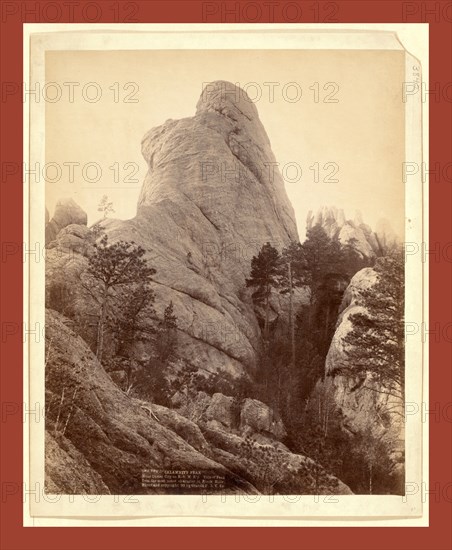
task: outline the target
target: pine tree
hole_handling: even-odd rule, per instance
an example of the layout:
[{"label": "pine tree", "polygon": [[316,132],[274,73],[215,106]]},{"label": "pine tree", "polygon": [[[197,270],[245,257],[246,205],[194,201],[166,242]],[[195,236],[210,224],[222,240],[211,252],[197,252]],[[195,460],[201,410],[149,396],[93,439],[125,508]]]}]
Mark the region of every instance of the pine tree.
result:
[{"label": "pine tree", "polygon": [[404,382],[404,268],[402,252],[397,252],[391,256],[383,257],[377,259],[374,269],[377,274],[377,280],[375,284],[362,292],[359,302],[364,311],[350,315],[352,330],[345,336],[344,340],[347,345],[346,352],[354,372],[370,373],[373,379],[379,382],[383,386],[382,392],[403,400]]},{"label": "pine tree", "polygon": [[144,257],[145,250],[133,242],[119,241],[109,245],[107,235],[104,235],[99,243],[94,244],[94,251],[89,260],[88,268],[85,274],[91,294],[96,293],[99,306],[99,317],[97,337],[97,348],[96,353],[98,360],[102,362],[104,334],[106,324],[108,303],[115,289],[130,288],[139,284],[145,284],[150,281],[155,270],[149,267]]},{"label": "pine tree", "polygon": [[120,290],[116,294],[116,306],[111,313],[111,325],[115,334],[116,346],[116,362],[126,371],[126,392],[132,391],[136,381],[136,372],[139,368],[139,362],[134,356],[134,344],[138,341],[149,341],[152,335],[156,332],[152,320],[155,316],[153,305],[155,294],[147,283],[140,283],[134,287]]},{"label": "pine tree", "polygon": [[119,304],[114,313],[114,326],[118,341],[117,352],[118,356],[127,356],[133,343],[138,339],[146,340],[150,335],[155,333],[154,327],[150,324],[149,320],[156,315],[153,306],[155,295],[147,282],[140,283],[135,286],[118,293]]},{"label": "pine tree", "polygon": [[256,291],[252,295],[256,303],[263,304],[265,309],[264,337],[265,344],[268,345],[269,333],[269,301],[272,289],[277,287],[279,283],[280,267],[279,269],[280,259],[279,252],[268,242],[262,246],[257,256],[252,257],[250,278],[246,280],[246,287],[255,287]]},{"label": "pine tree", "polygon": [[103,195],[103,196],[98,206],[98,210],[99,212],[103,212],[103,218],[106,219],[109,213],[114,213],[115,211],[113,208],[113,202],[109,201],[107,195]]},{"label": "pine tree", "polygon": [[287,397],[288,403],[288,407],[290,410],[292,387],[292,382],[295,375],[296,353],[295,330],[294,289],[299,287],[306,283],[307,273],[302,246],[297,242],[291,242],[282,252],[280,262],[280,272],[278,282],[281,294],[289,294],[289,314],[290,352],[290,364],[288,369],[289,393]]},{"label": "pine tree", "polygon": [[291,242],[290,245],[283,249],[281,257],[280,267],[281,267],[279,280],[280,294],[289,294],[289,321],[291,340],[291,345],[292,365],[295,365],[295,338],[293,294],[295,288],[302,286],[305,282],[307,275],[306,267],[302,248],[299,242]]},{"label": "pine tree", "polygon": [[343,255],[340,243],[337,239],[331,239],[321,225],[316,225],[307,231],[307,237],[305,241],[301,246],[306,264],[306,268],[309,273],[309,279],[308,283],[311,289],[311,300],[314,301],[319,287],[322,283],[324,278],[328,273],[339,272],[343,269]]}]

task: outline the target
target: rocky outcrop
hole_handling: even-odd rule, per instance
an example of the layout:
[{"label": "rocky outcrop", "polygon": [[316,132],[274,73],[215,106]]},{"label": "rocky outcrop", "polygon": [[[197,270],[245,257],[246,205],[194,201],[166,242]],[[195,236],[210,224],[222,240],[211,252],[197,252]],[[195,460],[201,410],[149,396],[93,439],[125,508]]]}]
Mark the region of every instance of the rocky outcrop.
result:
[{"label": "rocky outcrop", "polygon": [[377,235],[368,225],[363,222],[360,212],[357,212],[353,220],[347,219],[343,210],[335,207],[329,207],[325,206],[317,211],[315,214],[311,211],[308,213],[306,225],[307,231],[315,225],[320,225],[326,232],[330,238],[338,239],[341,244],[344,245],[353,243],[354,248],[360,255],[363,258],[371,259],[382,254],[383,250],[378,239]]},{"label": "rocky outcrop", "polygon": [[68,226],[72,225],[87,226],[87,214],[74,200],[70,198],[58,200],[52,219],[48,222],[48,212],[46,208],[46,216],[45,239],[46,245],[55,240],[60,231]]},{"label": "rocky outcrop", "polygon": [[211,396],[200,390],[195,396],[188,400],[184,399],[183,395],[178,393],[173,398],[172,404],[179,413],[195,421],[203,420],[210,428],[225,430],[242,437],[250,436],[261,442],[271,443],[281,442],[288,436],[281,418],[267,405],[257,399],[247,398],[241,399],[219,393],[215,393]]},{"label": "rocky outcrop", "polygon": [[[254,373],[261,340],[261,333],[249,290],[245,289],[245,280],[249,275],[251,259],[267,240],[279,249],[298,238],[293,210],[285,191],[282,178],[275,166],[275,158],[255,105],[242,90],[227,82],[219,81],[208,85],[197,104],[195,116],[178,120],[168,120],[162,125],[149,131],[142,141],[142,153],[149,166],[140,195],[136,218],[127,221],[107,220],[100,222],[110,240],[133,240],[145,249],[150,265],[156,269],[153,286],[156,297],[155,306],[158,316],[172,300],[180,332],[181,354],[190,364],[209,367],[237,378]],[[273,315],[276,319],[278,306],[275,302]]]},{"label": "rocky outcrop", "polygon": [[85,225],[70,224],[59,231],[54,240],[47,244],[47,249],[58,248],[60,253],[68,253],[75,252],[84,256],[89,246],[89,230]]},{"label": "rocky outcrop", "polygon": [[85,212],[71,199],[58,201],[53,218],[46,225],[45,276],[46,306],[57,310],[72,318],[90,307],[83,303],[80,275],[87,269],[88,263],[87,257],[94,241],[91,231],[86,225],[87,217]]},{"label": "rocky outcrop", "polygon": [[[139,199],[136,218],[126,221],[107,219],[96,224],[97,228],[102,227],[111,242],[116,240],[133,241],[144,248],[149,263],[156,271],[152,285],[157,316],[161,317],[166,306],[172,301],[178,323],[181,358],[197,368],[206,367],[234,378],[254,376],[261,343],[262,316],[253,303],[250,289],[246,289],[245,280],[249,276],[251,260],[265,242],[269,242],[279,249],[298,238],[293,210],[285,191],[267,135],[260,121],[255,105],[242,90],[227,82],[219,81],[208,85],[198,102],[195,116],[179,120],[170,120],[148,132],[142,141],[142,153],[148,164],[148,170]],[[77,293],[78,281],[72,277],[80,275],[89,246],[86,236],[86,214],[72,201],[59,201],[52,220],[48,224],[47,286],[52,286],[55,277],[64,282],[73,294]],[[287,305],[287,299],[279,295],[271,298],[270,322],[275,326]]]},{"label": "rocky outcrop", "polygon": [[[304,456],[291,453],[282,446],[278,452],[275,447],[244,439],[241,435],[227,431],[227,426],[212,425],[201,418],[195,422],[170,409],[129,397],[116,386],[82,339],[67,326],[67,319],[55,311],[48,310],[46,328],[46,490],[53,493],[86,494],[145,494],[161,493],[162,489],[142,486],[142,472],[150,468],[157,469],[194,470],[214,473],[225,479],[224,493],[258,494],[270,487],[278,493],[311,494],[320,488],[316,484],[320,467]],[[348,487],[322,469],[322,494],[351,494]],[[217,395],[211,402],[216,417],[221,418],[230,400]],[[262,468],[262,457],[271,452],[278,458],[270,467]]]},{"label": "rocky outcrop", "polygon": [[346,353],[349,345],[344,339],[352,329],[350,316],[363,310],[363,306],[358,303],[363,291],[372,287],[377,279],[377,273],[371,268],[366,268],[355,274],[344,294],[336,329],[327,355],[325,369],[325,378],[318,382],[310,398],[311,415],[318,415],[319,409],[325,418],[340,418],[340,429],[355,442],[350,447],[352,451],[357,451],[357,442],[362,438],[369,451],[377,444],[383,451],[379,459],[388,457],[390,462],[388,474],[394,479],[394,486],[400,489],[403,483],[404,469],[404,443],[403,402],[398,398],[389,394],[373,377],[371,373],[354,372],[353,362]]},{"label": "rocky outcrop", "polygon": [[45,471],[45,489],[47,493],[60,494],[58,493],[81,494],[110,494],[108,487],[102,480],[102,478],[96,471],[92,469],[89,463],[85,458],[83,454],[76,449],[69,439],[60,434],[52,434],[46,430],[45,437],[46,458]]},{"label": "rocky outcrop", "polygon": [[[47,355],[46,376],[46,428],[58,442],[64,437],[84,458],[74,454],[78,469],[86,468],[88,462],[92,477],[98,479],[97,474],[110,493],[143,493],[141,478],[143,469],[152,468],[196,469],[211,471],[227,476],[232,492],[257,492],[251,486],[196,449],[196,435],[201,439],[195,428],[188,430],[184,419],[177,420],[171,410],[165,415],[158,409],[151,415],[148,407],[144,407],[123,393],[112,381],[81,338],[75,335],[64,323],[64,317],[52,311],[48,311],[46,330]],[[61,453],[53,452],[53,446],[46,446],[49,479],[53,479],[52,473],[61,466]],[[70,474],[57,485],[69,493],[71,488]],[[98,492],[103,486],[84,486],[85,492]]]},{"label": "rocky outcrop", "polygon": [[275,414],[273,410],[263,403],[255,399],[246,398],[241,408],[240,421],[240,427],[243,434],[261,434],[273,437],[278,440],[284,439],[287,435],[284,425],[279,416]]},{"label": "rocky outcrop", "polygon": [[375,284],[377,276],[375,272],[372,268],[365,268],[356,273],[345,290],[339,310],[339,315],[335,331],[326,360],[326,375],[334,374],[335,371],[349,363],[346,353],[346,348],[347,344],[344,343],[344,338],[352,328],[350,317],[352,314],[361,311],[362,307],[358,305],[359,299],[363,291],[370,288]]},{"label": "rocky outcrop", "polygon": [[212,421],[227,429],[233,428],[236,423],[235,405],[234,398],[230,396],[226,396],[220,393],[215,393],[212,397],[206,410],[206,417],[207,421]]}]

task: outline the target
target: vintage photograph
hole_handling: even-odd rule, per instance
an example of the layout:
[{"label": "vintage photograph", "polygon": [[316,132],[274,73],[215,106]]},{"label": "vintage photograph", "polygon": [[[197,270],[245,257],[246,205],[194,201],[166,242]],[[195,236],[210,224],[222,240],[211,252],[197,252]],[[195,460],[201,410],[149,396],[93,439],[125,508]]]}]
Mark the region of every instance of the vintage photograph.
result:
[{"label": "vintage photograph", "polygon": [[[410,217],[407,204],[407,102],[416,100],[407,75],[407,53],[402,46],[367,47],[356,35],[354,48],[300,48],[88,49],[55,48],[45,53],[43,169],[45,214],[45,348],[42,367],[45,398],[45,492],[54,495],[367,495],[405,496],[406,464],[406,228],[420,219]],[[412,380],[422,383],[421,357],[410,368]]]}]

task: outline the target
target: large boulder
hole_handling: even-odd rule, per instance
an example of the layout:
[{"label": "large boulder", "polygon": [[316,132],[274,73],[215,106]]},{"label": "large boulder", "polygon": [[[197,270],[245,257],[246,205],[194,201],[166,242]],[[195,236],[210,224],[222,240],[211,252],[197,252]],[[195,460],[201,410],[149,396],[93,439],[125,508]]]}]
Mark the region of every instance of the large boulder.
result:
[{"label": "large boulder", "polygon": [[70,224],[59,231],[54,241],[48,244],[48,249],[59,248],[59,252],[65,253],[69,253],[72,251],[81,254],[85,254],[89,247],[90,242],[89,237],[90,233],[88,228],[84,225]]},{"label": "large boulder", "polygon": [[46,245],[55,240],[60,231],[64,228],[72,224],[86,226],[87,224],[87,213],[71,198],[64,198],[66,199],[61,199],[57,202],[52,219],[48,222],[48,212],[46,208],[46,218],[45,237]]},{"label": "large boulder", "polygon": [[209,405],[206,411],[206,416],[207,420],[211,420],[218,423],[222,426],[228,428],[232,428],[236,425],[235,402],[234,397],[226,396],[220,393],[215,393],[212,397]]},{"label": "large boulder", "polygon": [[240,429],[244,435],[258,433],[271,436],[278,440],[283,439],[287,434],[282,421],[276,413],[269,407],[265,404],[255,399],[246,398],[242,405],[240,417]]}]

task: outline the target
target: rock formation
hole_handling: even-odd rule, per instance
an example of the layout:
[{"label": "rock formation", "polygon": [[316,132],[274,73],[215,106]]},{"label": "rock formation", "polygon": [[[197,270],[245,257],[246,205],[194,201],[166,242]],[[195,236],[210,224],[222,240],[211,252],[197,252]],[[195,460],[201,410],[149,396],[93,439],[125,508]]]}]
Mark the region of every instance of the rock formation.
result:
[{"label": "rock formation", "polygon": [[360,212],[357,212],[353,220],[346,218],[343,210],[338,208],[325,206],[317,211],[315,214],[311,211],[308,213],[306,225],[308,230],[315,225],[321,225],[324,229],[330,238],[337,238],[341,244],[346,245],[353,239],[354,247],[361,257],[371,259],[382,254],[385,250],[377,235],[368,225],[363,222]]},{"label": "rock formation", "polygon": [[[83,340],[68,327],[65,316],[48,309],[46,323],[46,491],[53,493],[84,494],[124,494],[161,493],[161,489],[142,487],[142,470],[153,468],[200,470],[217,474],[225,478],[224,493],[259,494],[265,487],[260,471],[259,453],[246,457],[243,452],[245,441],[243,431],[225,411],[231,407],[233,399],[217,394],[209,399],[210,420],[201,418],[195,422],[170,409],[138,400],[127,395],[116,386]],[[278,457],[284,461],[284,469],[279,461],[270,474],[277,482],[275,489],[283,494],[316,494],[315,478],[319,470],[309,458],[291,453],[281,444]],[[258,436],[264,431],[263,444],[257,442],[253,444],[256,450],[268,448],[268,440],[265,436],[268,425],[259,423],[259,412],[253,404],[255,410],[251,415],[243,406],[241,417],[246,418],[247,433]],[[351,494],[350,488],[325,472],[321,488],[322,494]],[[227,423],[212,422],[213,416]],[[248,423],[254,418],[253,428]]]},{"label": "rock formation", "polygon": [[[108,219],[100,222],[111,242],[117,240],[134,241],[146,250],[149,263],[156,271],[153,286],[156,295],[155,308],[159,315],[172,300],[178,321],[183,358],[195,366],[209,364],[211,368],[235,377],[246,376],[254,372],[260,345],[260,329],[249,291],[245,289],[245,280],[249,275],[251,259],[267,241],[279,249],[298,238],[293,210],[285,191],[282,178],[275,166],[275,158],[254,104],[242,90],[227,82],[219,81],[207,86],[198,102],[195,116],[179,120],[170,120],[148,132],[142,142],[142,152],[149,168],[140,195],[136,217],[126,221]],[[68,226],[66,235],[57,238],[58,253],[48,257],[49,269],[55,265],[64,270],[61,254],[65,247],[83,253],[76,241],[81,229]],[[56,239],[53,228],[86,223],[86,216],[79,215],[64,201],[57,209],[49,224],[52,228],[52,240]],[[272,299],[271,319],[276,318],[282,304]]]},{"label": "rock formation", "polygon": [[[259,478],[259,461],[242,453],[252,436],[254,446],[280,451],[274,466],[272,490],[297,494],[316,492],[349,494],[350,488],[326,473],[324,487],[313,486],[312,470],[320,468],[312,460],[288,450],[286,426],[268,405],[248,396],[242,399],[212,387],[189,398],[179,390],[171,396],[172,409],[140,401],[123,393],[99,363],[84,340],[70,329],[80,318],[87,323],[97,314],[86,310],[80,279],[100,227],[110,241],[132,241],[146,250],[146,258],[156,271],[152,283],[157,317],[162,318],[165,307],[172,302],[178,325],[178,361],[184,365],[222,375],[234,384],[258,377],[256,369],[262,342],[258,311],[245,284],[252,258],[267,241],[280,250],[298,238],[294,215],[265,132],[254,104],[243,91],[229,83],[220,81],[208,85],[198,102],[194,117],[168,121],[147,133],[141,144],[148,168],[133,220],[104,219],[88,230],[86,214],[71,198],[59,202],[50,221],[46,218],[46,304],[49,309],[46,330],[48,383],[46,387],[47,433],[47,490],[57,492],[104,493],[141,492],[141,469],[151,466],[208,470],[226,476],[229,492],[253,494],[267,490],[268,481]],[[355,301],[366,284],[376,280],[372,268],[357,273],[346,290],[336,331],[326,361],[326,377],[316,385],[310,402],[340,413],[343,431],[352,435],[370,433],[385,441],[395,472],[402,461],[402,429],[392,415],[380,414],[388,404],[381,395],[365,388],[361,377],[337,375],[334,369],[347,360],[342,339],[350,328],[349,315],[359,307]],[[372,259],[393,241],[388,228],[380,239],[359,217],[348,221],[341,209],[325,208],[308,216],[307,228],[320,224],[329,235],[346,245],[352,238],[361,257]],[[287,308],[287,296],[272,295],[269,322],[276,325]],[[306,300],[306,289],[298,289],[294,300]],[[146,342],[139,350],[146,357]]]},{"label": "rock formation", "polygon": [[48,222],[48,212],[46,208],[46,216],[45,239],[46,245],[55,240],[56,237],[61,230],[66,227],[74,224],[87,227],[87,215],[74,200],[70,198],[58,200],[52,219]]},{"label": "rock formation", "polygon": [[349,344],[343,340],[353,327],[349,316],[362,310],[359,300],[361,293],[375,284],[377,275],[373,268],[365,268],[355,274],[344,294],[336,329],[327,355],[325,369],[325,378],[317,383],[310,400],[310,414],[317,415],[320,408],[325,416],[340,418],[340,427],[345,437],[350,437],[351,442],[350,447],[352,454],[357,441],[361,438],[371,451],[373,442],[377,442],[385,451],[379,459],[388,457],[390,465],[388,474],[394,479],[394,485],[402,491],[404,480],[404,441],[403,404],[401,400],[388,394],[373,378],[371,373],[354,373],[353,361],[348,357],[346,351]]}]

